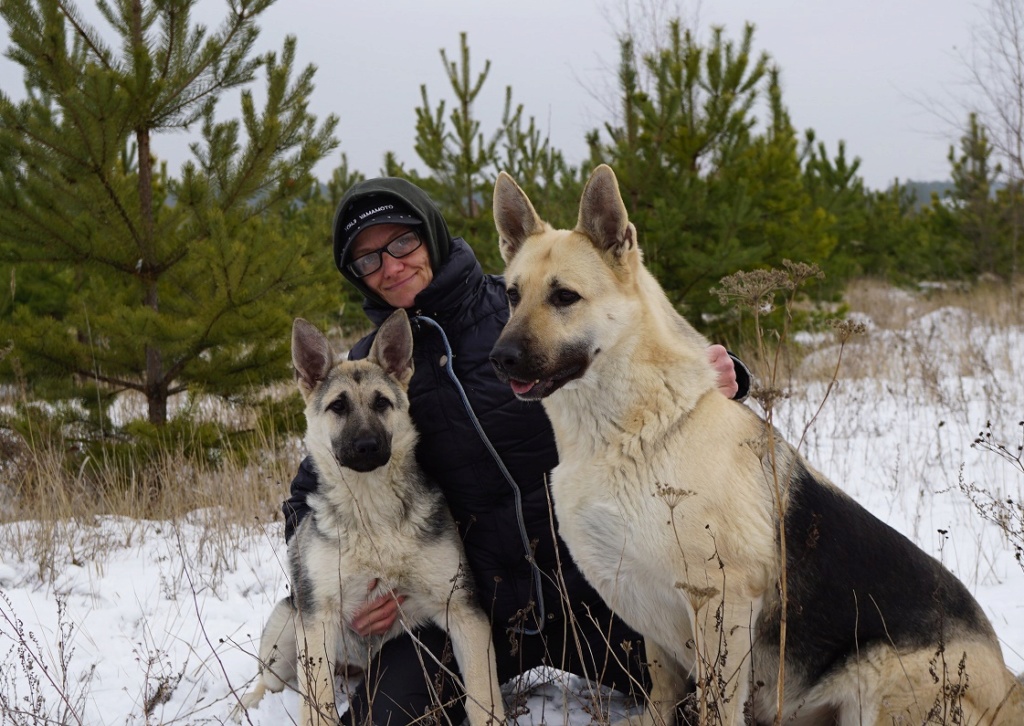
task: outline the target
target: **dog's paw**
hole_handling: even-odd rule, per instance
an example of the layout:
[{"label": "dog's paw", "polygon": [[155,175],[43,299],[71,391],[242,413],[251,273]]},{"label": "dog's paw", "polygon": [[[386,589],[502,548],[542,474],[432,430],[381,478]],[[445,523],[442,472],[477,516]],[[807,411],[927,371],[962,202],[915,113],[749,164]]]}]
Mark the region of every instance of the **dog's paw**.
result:
[{"label": "dog's paw", "polygon": [[267,687],[262,679],[260,679],[253,690],[239,697],[238,702],[232,710],[230,716],[231,720],[235,723],[241,723],[245,712],[252,708],[256,708],[267,691]]}]

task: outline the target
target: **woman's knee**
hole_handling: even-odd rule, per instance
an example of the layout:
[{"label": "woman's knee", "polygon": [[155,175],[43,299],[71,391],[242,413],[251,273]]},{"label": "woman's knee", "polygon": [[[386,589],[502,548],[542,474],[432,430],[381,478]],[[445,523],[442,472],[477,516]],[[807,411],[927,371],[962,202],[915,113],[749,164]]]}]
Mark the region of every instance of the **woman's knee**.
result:
[{"label": "woman's knee", "polygon": [[435,713],[438,723],[462,723],[464,712],[460,691],[454,684],[448,672],[459,673],[445,632],[435,626],[417,630],[416,637],[404,635],[389,641],[383,646],[358,685],[351,688],[348,694],[349,708],[342,720],[350,726],[363,726],[370,723],[380,726],[404,726],[415,721],[423,722],[426,714],[428,723],[434,721],[429,715]]}]

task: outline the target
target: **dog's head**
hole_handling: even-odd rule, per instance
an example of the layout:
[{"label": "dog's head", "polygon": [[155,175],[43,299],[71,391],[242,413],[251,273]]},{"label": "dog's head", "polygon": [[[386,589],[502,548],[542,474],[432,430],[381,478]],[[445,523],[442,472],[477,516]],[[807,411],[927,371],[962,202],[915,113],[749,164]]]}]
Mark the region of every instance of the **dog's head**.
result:
[{"label": "dog's head", "polygon": [[500,379],[508,382],[520,399],[542,399],[564,386],[584,377],[600,356],[615,345],[634,320],[639,299],[635,291],[642,262],[633,225],[629,222],[614,173],[607,165],[597,167],[586,184],[581,200],[577,225],[574,230],[555,230],[541,219],[523,191],[508,174],[502,172],[496,181],[493,207],[501,254],[506,264],[505,278],[511,314],[509,321],[491,352],[491,361]]},{"label": "dog's head", "polygon": [[407,435],[414,435],[408,412],[407,388],[413,372],[411,328],[405,310],[397,310],[379,328],[368,358],[363,361],[335,361],[328,340],[315,326],[300,318],[294,320],[292,336],[292,357],[299,389],[306,403],[307,445],[315,457],[328,451],[339,466],[359,472],[368,472],[385,465],[391,458],[393,436],[400,430]]}]

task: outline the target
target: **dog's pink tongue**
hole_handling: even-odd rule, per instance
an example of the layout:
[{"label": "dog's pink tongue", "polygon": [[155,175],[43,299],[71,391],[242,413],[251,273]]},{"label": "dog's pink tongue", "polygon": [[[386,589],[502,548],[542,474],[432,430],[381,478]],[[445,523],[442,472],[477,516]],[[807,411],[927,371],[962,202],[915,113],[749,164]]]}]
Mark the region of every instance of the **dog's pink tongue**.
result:
[{"label": "dog's pink tongue", "polygon": [[520,395],[527,393],[534,387],[535,383],[533,382],[523,382],[512,379],[510,379],[510,386],[515,394]]}]

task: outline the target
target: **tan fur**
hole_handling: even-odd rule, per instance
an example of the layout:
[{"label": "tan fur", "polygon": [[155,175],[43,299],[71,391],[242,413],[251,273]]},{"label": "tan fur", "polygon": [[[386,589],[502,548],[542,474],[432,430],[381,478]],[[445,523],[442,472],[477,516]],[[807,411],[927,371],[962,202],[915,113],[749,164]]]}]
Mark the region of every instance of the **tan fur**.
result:
[{"label": "tan fur", "polygon": [[[510,319],[491,356],[522,398],[542,400],[554,429],[560,456],[550,483],[561,533],[580,569],[617,614],[644,636],[654,684],[643,724],[669,724],[691,676],[701,686],[702,723],[746,724],[745,707],[753,708],[758,725],[774,722],[778,655],[765,652],[754,626],[769,608],[778,608],[780,572],[776,495],[786,498],[791,474],[803,465],[826,489],[833,486],[748,408],[720,396],[705,350],[707,342],[676,312],[645,265],[611,169],[601,165],[586,184],[575,230],[555,230],[542,221],[523,192],[507,174],[499,174],[494,193],[494,211],[512,309]],[[932,706],[934,688],[928,667],[935,650],[897,654],[892,648],[878,647],[866,652],[858,663],[822,682],[805,682],[796,671],[788,682],[783,724],[818,724],[872,724],[912,723]],[[947,653],[967,653],[972,685],[964,701],[966,724],[1024,724],[1024,697],[1006,669],[990,627],[947,643]]]},{"label": "tan fur", "polygon": [[[415,461],[416,434],[410,414],[406,388],[412,375],[412,335],[405,312],[400,309],[380,327],[367,361],[334,361],[326,339],[308,323],[297,319],[293,333],[293,353],[299,388],[306,402],[306,444],[317,466],[319,487],[307,500],[312,510],[300,524],[288,545],[293,597],[279,601],[268,620],[260,644],[261,675],[253,692],[241,698],[241,708],[254,708],[266,690],[278,691],[289,684],[300,693],[300,724],[336,724],[335,672],[362,671],[386,640],[430,622],[448,631],[465,686],[467,712],[471,726],[485,726],[505,720],[489,621],[473,595],[472,580],[459,535],[439,488],[426,480]],[[367,602],[390,592],[405,596],[396,622],[384,636],[362,637],[347,626]],[[380,432],[379,442],[388,442],[391,450],[373,470],[357,470],[343,464],[347,443],[371,430]],[[331,407],[342,398],[348,404],[340,414]],[[392,403],[389,407],[377,405],[382,394]]]}]

